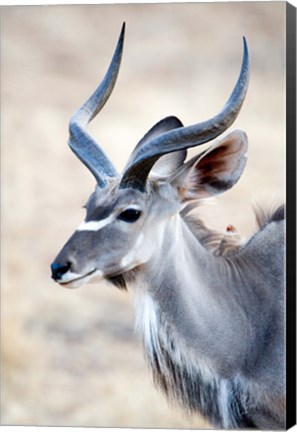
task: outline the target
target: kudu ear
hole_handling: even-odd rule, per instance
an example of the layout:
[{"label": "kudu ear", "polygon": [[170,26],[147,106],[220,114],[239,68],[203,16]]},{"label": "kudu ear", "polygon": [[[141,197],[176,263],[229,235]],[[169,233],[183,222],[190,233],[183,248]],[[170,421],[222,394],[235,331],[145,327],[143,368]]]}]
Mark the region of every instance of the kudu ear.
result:
[{"label": "kudu ear", "polygon": [[149,177],[155,177],[159,178],[163,177],[167,177],[176,171],[183,163],[187,155],[187,151],[184,149],[173,153],[167,154],[159,158],[159,159],[154,165],[150,172]]},{"label": "kudu ear", "polygon": [[185,164],[171,180],[171,184],[177,188],[181,197],[182,201],[211,197],[221,193],[231,188],[239,179],[245,167],[248,142],[245,132],[239,130],[235,130],[220,140],[216,141],[211,147]]}]

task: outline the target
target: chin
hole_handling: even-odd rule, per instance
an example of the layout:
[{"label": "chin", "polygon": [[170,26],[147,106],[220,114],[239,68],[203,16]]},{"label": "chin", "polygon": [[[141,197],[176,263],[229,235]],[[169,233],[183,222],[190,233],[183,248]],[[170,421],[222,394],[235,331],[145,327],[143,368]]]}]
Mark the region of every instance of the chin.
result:
[{"label": "chin", "polygon": [[79,288],[89,283],[97,283],[102,280],[103,280],[103,273],[99,270],[94,270],[94,271],[84,276],[81,276],[75,277],[66,281],[61,280],[57,282],[64,288],[72,289]]}]

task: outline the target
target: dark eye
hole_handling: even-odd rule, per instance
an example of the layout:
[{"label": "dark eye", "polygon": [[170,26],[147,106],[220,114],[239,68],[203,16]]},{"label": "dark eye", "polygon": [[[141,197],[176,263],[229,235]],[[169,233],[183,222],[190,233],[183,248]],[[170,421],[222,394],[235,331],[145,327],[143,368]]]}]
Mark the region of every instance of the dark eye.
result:
[{"label": "dark eye", "polygon": [[119,221],[120,220],[130,223],[136,222],[139,218],[141,214],[141,211],[137,209],[129,208],[125,210],[118,216]]}]

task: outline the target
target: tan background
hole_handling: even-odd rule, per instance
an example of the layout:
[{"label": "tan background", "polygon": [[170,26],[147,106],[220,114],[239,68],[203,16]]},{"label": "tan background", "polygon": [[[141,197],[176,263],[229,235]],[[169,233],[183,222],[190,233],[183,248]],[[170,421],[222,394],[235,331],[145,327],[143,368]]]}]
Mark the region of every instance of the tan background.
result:
[{"label": "tan background", "polygon": [[50,280],[49,264],[84,216],[82,208],[94,186],[93,178],[67,147],[68,123],[70,116],[93,90],[104,74],[113,52],[122,22],[127,21],[127,31],[123,63],[116,88],[108,104],[89,129],[100,141],[118,168],[122,168],[135,144],[153,123],[169,114],[175,114],[187,125],[214,115],[224,105],[238,76],[242,54],[242,35],[247,38],[251,55],[251,78],[249,91],[242,112],[234,126],[246,130],[250,143],[248,164],[242,179],[235,188],[218,199],[217,205],[201,210],[209,225],[223,229],[231,222],[246,236],[255,228],[250,200],[258,190],[267,197],[284,193],[284,66],[285,58],[284,43],[285,3],[263,3],[248,3],[29,7],[2,8],[2,205],[2,372],[1,403],[2,424],[155,427],[207,427],[199,416],[188,420],[179,409],[171,408],[153,386],[142,353],[142,348],[133,329],[133,305],[128,293],[123,293],[108,285],[88,286],[78,290],[65,290]]}]

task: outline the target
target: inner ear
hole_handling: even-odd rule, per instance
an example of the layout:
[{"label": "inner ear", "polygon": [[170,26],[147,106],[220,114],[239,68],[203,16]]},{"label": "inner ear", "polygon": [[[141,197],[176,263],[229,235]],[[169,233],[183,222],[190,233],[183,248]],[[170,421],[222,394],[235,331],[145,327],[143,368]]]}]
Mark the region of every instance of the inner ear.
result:
[{"label": "inner ear", "polygon": [[[177,128],[183,127],[182,123],[177,117],[173,116],[169,116],[157,122],[153,127],[152,126],[149,130],[138,143],[134,149],[130,157],[126,167],[128,167],[141,147],[145,146],[149,141],[158,136],[164,133]],[[182,157],[168,158],[168,165],[172,159],[172,162],[171,166],[178,166],[176,161]]]},{"label": "inner ear", "polygon": [[182,191],[184,199],[194,199],[210,197],[221,193],[231,188],[239,179],[245,167],[246,161],[248,142],[245,132],[239,130],[235,130],[220,140],[216,142],[208,149],[197,157],[187,163],[188,167],[182,171],[180,177],[175,179]]},{"label": "inner ear", "polygon": [[166,177],[170,175],[178,169],[183,163],[186,158],[188,150],[184,149],[179,151],[164,155],[156,162],[150,172],[150,177]]}]

